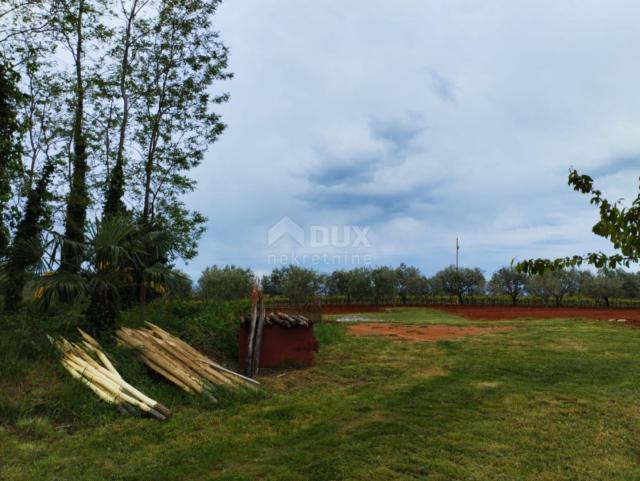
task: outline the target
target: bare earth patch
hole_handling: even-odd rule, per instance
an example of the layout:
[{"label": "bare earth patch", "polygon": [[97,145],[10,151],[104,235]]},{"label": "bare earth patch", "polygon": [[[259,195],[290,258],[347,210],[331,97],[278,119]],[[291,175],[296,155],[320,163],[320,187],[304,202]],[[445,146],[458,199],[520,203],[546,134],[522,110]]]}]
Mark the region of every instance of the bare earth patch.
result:
[{"label": "bare earth patch", "polygon": [[489,327],[461,327],[446,325],[412,326],[399,326],[387,324],[371,323],[361,323],[347,326],[348,332],[353,335],[360,336],[382,336],[411,341],[425,341],[448,340],[456,339],[468,335],[476,335],[500,331],[510,331],[515,328],[511,326]]}]

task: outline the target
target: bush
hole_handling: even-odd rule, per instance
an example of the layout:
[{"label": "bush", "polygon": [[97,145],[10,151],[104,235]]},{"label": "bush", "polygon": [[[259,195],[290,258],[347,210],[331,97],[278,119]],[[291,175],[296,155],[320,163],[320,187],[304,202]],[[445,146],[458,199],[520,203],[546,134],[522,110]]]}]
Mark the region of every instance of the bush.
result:
[{"label": "bush", "polygon": [[140,306],[122,314],[122,324],[132,327],[144,325],[145,321],[153,322],[174,335],[188,342],[202,351],[227,360],[237,360],[237,349],[239,330],[239,318],[249,307],[249,301],[240,301],[226,302],[215,300],[210,301],[188,300],[159,300],[144,306]]}]

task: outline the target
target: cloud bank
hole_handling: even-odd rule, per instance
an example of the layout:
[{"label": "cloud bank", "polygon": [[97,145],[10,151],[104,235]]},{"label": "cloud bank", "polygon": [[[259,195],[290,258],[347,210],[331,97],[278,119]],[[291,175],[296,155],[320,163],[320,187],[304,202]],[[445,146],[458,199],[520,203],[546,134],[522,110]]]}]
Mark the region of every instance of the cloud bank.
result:
[{"label": "cloud bank", "polygon": [[[206,265],[234,263],[264,272],[274,267],[268,257],[275,252],[266,239],[269,228],[286,215],[301,226],[368,226],[372,264],[410,263],[431,274],[455,261],[455,237],[461,238],[461,263],[491,272],[517,258],[566,255],[597,249],[609,250],[607,243],[589,232],[598,215],[585,197],[573,192],[565,183],[570,166],[593,175],[608,197],[630,199],[635,194],[640,167],[640,59],[634,47],[640,43],[640,4],[631,1],[531,2],[490,1],[476,2],[423,0],[379,1],[248,0],[224,3],[215,22],[231,51],[231,65],[236,77],[219,89],[231,92],[231,101],[219,109],[229,127],[219,142],[212,146],[196,174],[200,187],[186,202],[208,215],[209,223],[198,257],[183,268],[195,278]],[[332,254],[349,251],[328,245],[299,251]],[[321,264],[313,267],[328,271],[337,266]]]}]

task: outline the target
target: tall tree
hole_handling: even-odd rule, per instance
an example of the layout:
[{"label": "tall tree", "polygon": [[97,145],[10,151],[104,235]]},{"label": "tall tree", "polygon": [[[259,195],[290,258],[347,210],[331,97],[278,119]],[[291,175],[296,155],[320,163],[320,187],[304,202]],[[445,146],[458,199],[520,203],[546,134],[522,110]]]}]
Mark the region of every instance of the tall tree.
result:
[{"label": "tall tree", "polygon": [[12,185],[19,177],[21,172],[22,138],[24,128],[19,118],[20,105],[25,102],[26,98],[18,89],[19,75],[12,67],[9,62],[0,51],[0,257],[3,256],[10,240],[10,229],[7,208],[12,196]]},{"label": "tall tree", "polygon": [[82,256],[78,251],[79,246],[84,242],[85,228],[89,198],[87,183],[87,176],[89,168],[88,161],[87,141],[85,129],[85,110],[86,82],[84,77],[86,65],[84,64],[87,32],[85,25],[87,18],[94,14],[86,0],[75,0],[68,2],[61,2],[61,8],[57,22],[61,35],[73,59],[74,68],[72,151],[70,161],[72,168],[65,218],[65,242],[62,247],[60,263],[60,267],[62,271],[77,272],[80,268]]},{"label": "tall tree", "polygon": [[[118,133],[118,138],[113,169],[108,174],[106,194],[103,213],[104,217],[123,214],[125,207],[123,200],[125,192],[125,170],[127,137],[129,132],[131,110],[132,96],[134,89],[131,84],[132,74],[132,65],[141,45],[140,38],[148,34],[148,22],[137,19],[150,2],[149,0],[131,0],[129,3],[122,1],[120,14],[123,21],[122,26],[114,37],[116,43],[111,51],[111,55],[115,58],[117,63],[116,74],[117,92],[121,105]],[[108,91],[112,100],[115,92]]]},{"label": "tall tree", "polygon": [[5,307],[8,311],[12,312],[17,310],[22,299],[22,292],[27,281],[27,273],[39,265],[43,255],[42,232],[48,220],[46,199],[48,195],[48,189],[56,164],[50,159],[45,165],[38,181],[28,196],[25,208],[25,213],[17,228],[3,268],[5,291]]},{"label": "tall tree", "polygon": [[200,163],[208,146],[215,141],[225,128],[218,114],[211,110],[211,106],[227,101],[228,94],[212,96],[210,92],[213,82],[230,78],[231,74],[227,72],[227,50],[212,27],[212,17],[219,4],[219,0],[160,0],[157,13],[150,21],[149,29],[151,33],[141,47],[132,69],[139,99],[134,110],[135,126],[133,137],[143,155],[142,161],[133,166],[133,173],[141,180],[132,187],[142,206],[140,216],[142,225],[149,229],[154,225],[165,226],[181,234],[177,252],[188,259],[196,254],[196,243],[203,230],[204,217],[185,208],[180,196],[194,189],[195,183],[187,173]]}]

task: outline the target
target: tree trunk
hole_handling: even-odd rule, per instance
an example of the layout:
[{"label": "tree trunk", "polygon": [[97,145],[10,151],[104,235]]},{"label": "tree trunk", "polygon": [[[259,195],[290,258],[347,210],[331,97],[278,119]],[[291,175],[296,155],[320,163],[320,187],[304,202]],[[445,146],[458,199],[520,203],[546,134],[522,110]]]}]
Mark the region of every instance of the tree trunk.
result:
[{"label": "tree trunk", "polygon": [[113,293],[107,292],[103,293],[95,289],[91,296],[89,305],[86,312],[85,317],[86,323],[85,330],[95,337],[102,337],[111,334],[115,332],[117,318],[119,310],[119,303]]},{"label": "tree trunk", "polygon": [[82,66],[83,52],[83,35],[82,22],[85,5],[83,0],[79,0],[76,30],[75,62],[76,74],[74,123],[73,132],[73,154],[72,161],[73,169],[65,219],[65,239],[71,242],[64,242],[62,249],[60,270],[71,272],[77,272],[80,267],[82,257],[76,245],[84,242],[84,233],[86,218],[86,213],[89,202],[86,181],[88,170],[86,142],[83,124],[84,118],[84,99],[85,95]]},{"label": "tree trunk", "polygon": [[131,39],[133,23],[135,18],[138,0],[134,0],[127,21],[124,40],[124,46],[119,79],[119,87],[123,111],[119,134],[119,139],[115,165],[110,175],[103,215],[105,218],[110,216],[119,214],[123,212],[125,208],[122,199],[124,195],[124,188],[125,184],[124,173],[124,166],[125,160],[124,149],[129,116],[129,96],[126,87],[127,72],[129,71],[129,53],[131,45]]}]

